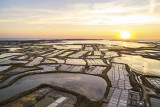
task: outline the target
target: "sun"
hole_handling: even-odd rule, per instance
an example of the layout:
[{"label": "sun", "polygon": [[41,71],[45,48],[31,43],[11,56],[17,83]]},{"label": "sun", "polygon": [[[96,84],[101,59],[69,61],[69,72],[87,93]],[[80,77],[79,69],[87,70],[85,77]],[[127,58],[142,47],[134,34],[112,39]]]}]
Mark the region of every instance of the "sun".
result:
[{"label": "sun", "polygon": [[122,39],[129,39],[131,35],[128,31],[122,31],[121,34],[120,34]]}]

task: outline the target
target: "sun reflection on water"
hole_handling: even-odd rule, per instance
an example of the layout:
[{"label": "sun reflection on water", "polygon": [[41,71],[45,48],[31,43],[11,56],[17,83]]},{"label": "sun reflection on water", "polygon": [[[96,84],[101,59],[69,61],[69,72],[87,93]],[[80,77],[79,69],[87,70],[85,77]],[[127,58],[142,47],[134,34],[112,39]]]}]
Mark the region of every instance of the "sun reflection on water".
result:
[{"label": "sun reflection on water", "polygon": [[127,43],[125,42],[123,42],[123,46],[126,47],[127,45]]}]

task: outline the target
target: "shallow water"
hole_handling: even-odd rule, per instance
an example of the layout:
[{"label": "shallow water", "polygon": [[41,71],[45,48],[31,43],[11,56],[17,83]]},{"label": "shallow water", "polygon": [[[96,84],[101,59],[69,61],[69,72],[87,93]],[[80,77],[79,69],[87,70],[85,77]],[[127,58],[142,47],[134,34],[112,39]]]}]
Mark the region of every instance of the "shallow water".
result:
[{"label": "shallow water", "polygon": [[86,65],[86,62],[82,59],[67,59],[66,62],[66,64],[79,65]]},{"label": "shallow water", "polygon": [[62,59],[54,58],[47,58],[55,61],[57,61],[59,63],[64,63],[66,62]]},{"label": "shallow water", "polygon": [[2,101],[13,96],[14,95],[24,91],[28,90],[37,86],[44,83],[60,86],[68,89],[71,90],[78,92],[84,95],[89,97],[91,99],[98,100],[102,98],[103,98],[104,94],[106,90],[107,85],[106,81],[102,78],[97,76],[93,76],[84,74],[74,74],[60,73],[56,73],[54,74],[38,74],[30,76],[27,76],[19,80],[12,85],[8,87],[1,89],[0,90],[0,101]]},{"label": "shallow water", "polygon": [[53,45],[54,48],[61,49],[73,49],[77,50],[82,48],[82,46],[80,45]]},{"label": "shallow water", "polygon": [[9,50],[14,52],[15,51],[19,49],[23,49],[21,48],[7,48],[5,49],[9,49]]},{"label": "shallow water", "polygon": [[0,72],[6,70],[12,66],[0,66]]},{"label": "shallow water", "polygon": [[135,51],[133,52],[140,53],[147,52],[150,53],[148,52],[156,53],[160,53],[160,51],[150,50],[141,50],[139,51]]},{"label": "shallow water", "polygon": [[127,64],[133,69],[140,72],[150,74],[156,75],[160,76],[160,61],[158,60],[151,59],[147,58],[144,58],[140,56],[126,55],[123,54],[122,57],[117,57],[112,60],[112,62],[123,63]]},{"label": "shallow water", "polygon": [[132,48],[147,47],[153,46],[154,45],[142,43],[130,42],[117,41],[105,40],[66,40],[68,41],[65,40],[61,43],[45,43],[41,45],[47,45],[62,44],[67,44],[65,45],[70,44],[103,44],[107,46],[111,46],[114,45],[128,47]]},{"label": "shallow water", "polygon": [[18,55],[23,55],[23,53],[4,53],[0,55],[0,58],[11,57],[9,56]]}]

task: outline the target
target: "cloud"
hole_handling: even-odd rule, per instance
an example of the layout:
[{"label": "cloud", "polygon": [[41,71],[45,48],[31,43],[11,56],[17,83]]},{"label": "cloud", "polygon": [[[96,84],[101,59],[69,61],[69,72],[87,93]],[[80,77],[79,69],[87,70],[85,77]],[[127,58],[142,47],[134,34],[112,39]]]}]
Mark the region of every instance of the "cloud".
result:
[{"label": "cloud", "polygon": [[0,23],[4,22],[8,22],[8,20],[2,19],[0,19]]},{"label": "cloud", "polygon": [[150,0],[150,7],[149,12],[151,15],[154,11],[155,5],[155,0]]},{"label": "cloud", "polygon": [[[151,4],[145,0],[140,1],[136,0],[135,1],[131,0],[117,0],[111,1],[113,0],[108,0],[107,2],[104,0],[99,0],[101,1],[96,0],[92,1],[88,0],[77,1],[73,0],[64,0],[63,2],[57,1],[50,1],[46,0],[48,1],[48,3],[44,3],[44,8],[40,8],[42,5],[42,1],[40,5],[38,1],[39,6],[30,8],[26,8],[28,5],[21,7],[17,4],[20,7],[13,6],[9,8],[1,8],[0,13],[0,23],[17,23],[27,25],[47,25],[62,24],[66,24],[87,25],[110,25],[131,24],[143,24],[154,23],[160,24],[160,19],[159,21],[160,15],[157,13],[156,15],[156,6],[158,6],[158,2],[154,0],[150,0]],[[52,5],[53,9],[50,5],[50,4],[57,3],[59,6],[62,2],[61,6],[66,5],[63,7],[53,7],[57,4]],[[34,0],[32,5],[36,3]],[[49,5],[47,9],[45,6]]]}]

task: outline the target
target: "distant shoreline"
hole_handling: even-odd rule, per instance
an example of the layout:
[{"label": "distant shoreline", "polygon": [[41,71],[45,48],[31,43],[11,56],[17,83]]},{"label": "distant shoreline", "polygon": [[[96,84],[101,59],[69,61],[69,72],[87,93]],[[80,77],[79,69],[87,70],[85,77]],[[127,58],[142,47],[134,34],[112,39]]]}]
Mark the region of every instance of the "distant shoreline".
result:
[{"label": "distant shoreline", "polygon": [[[76,38],[78,39],[74,38],[69,38],[71,39],[65,38],[67,39],[63,38],[65,39],[59,38],[60,39],[56,38],[0,38],[0,41],[31,41],[44,40],[107,40],[120,41],[124,41],[121,39],[88,39],[78,38],[80,39]],[[126,41],[160,41],[160,39],[129,39]]]}]

